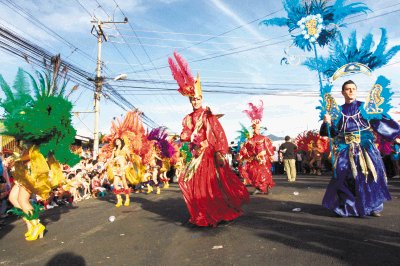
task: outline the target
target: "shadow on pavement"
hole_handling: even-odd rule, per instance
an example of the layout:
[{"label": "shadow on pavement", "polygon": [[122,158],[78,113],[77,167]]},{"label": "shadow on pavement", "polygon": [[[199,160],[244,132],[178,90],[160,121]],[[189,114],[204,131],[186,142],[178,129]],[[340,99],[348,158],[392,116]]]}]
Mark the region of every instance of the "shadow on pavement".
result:
[{"label": "shadow on pavement", "polygon": [[86,264],[85,259],[81,256],[71,252],[64,252],[56,255],[52,258],[46,263],[46,266],[58,266],[62,265],[85,266]]},{"label": "shadow on pavement", "polygon": [[17,217],[13,215],[12,215],[0,220],[0,239],[1,239],[10,232],[16,227],[13,223],[19,218]]},{"label": "shadow on pavement", "polygon": [[67,213],[72,210],[79,208],[78,206],[72,206],[74,205],[70,206],[61,206],[51,209],[47,210],[43,213],[40,216],[40,220],[41,218],[43,224],[46,225],[49,221],[54,222],[56,222],[60,220],[62,215],[63,214]]},{"label": "shadow on pavement", "polygon": [[[277,202],[269,199],[267,204],[272,206],[265,210],[256,209],[252,213],[248,213],[241,219],[237,221],[236,226],[247,228],[253,233],[264,238],[292,248],[320,254],[335,258],[351,265],[395,265],[400,259],[399,245],[400,233],[394,230],[390,230],[363,225],[361,219],[380,219],[371,217],[363,218],[347,218],[333,217],[329,211],[324,209],[319,205],[289,201]],[[301,212],[296,213],[291,211],[293,206],[301,208]],[[374,225],[380,221],[370,221]],[[258,199],[253,199],[253,202]]]}]

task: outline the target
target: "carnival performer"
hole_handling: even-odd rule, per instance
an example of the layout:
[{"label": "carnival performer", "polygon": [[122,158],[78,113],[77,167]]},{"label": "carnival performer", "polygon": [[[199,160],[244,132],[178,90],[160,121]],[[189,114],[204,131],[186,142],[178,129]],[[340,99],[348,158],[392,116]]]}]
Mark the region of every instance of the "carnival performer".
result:
[{"label": "carnival performer", "polygon": [[114,177],[113,184],[113,192],[116,196],[117,200],[116,207],[122,206],[122,195],[125,195],[125,199],[124,206],[130,206],[130,189],[127,182],[126,177],[126,170],[128,165],[127,156],[129,156],[124,141],[118,137],[114,141],[114,147],[113,152],[111,157],[112,171]]},{"label": "carnival performer", "polygon": [[309,162],[311,169],[311,173],[315,175],[321,175],[322,161],[322,154],[320,145],[318,145],[318,142],[312,141],[310,144],[309,150],[310,152],[310,162]]},{"label": "carnival performer", "polygon": [[113,192],[116,196],[117,200],[116,207],[122,206],[122,194],[125,194],[125,199],[124,206],[130,206],[130,190],[128,183],[132,185],[137,185],[143,181],[145,170],[145,165],[144,161],[149,161],[149,152],[151,148],[148,142],[143,125],[140,118],[141,113],[137,110],[128,112],[123,120],[124,121],[117,120],[112,122],[110,134],[103,138],[103,142],[108,142],[101,148],[100,157],[104,158],[108,158],[106,169],[107,169],[107,176],[110,182],[113,182],[114,186]]},{"label": "carnival performer", "polygon": [[215,227],[220,221],[231,221],[243,214],[242,205],[250,199],[247,190],[240,180],[230,168],[224,156],[228,151],[228,143],[223,129],[216,116],[212,114],[209,108],[202,106],[202,93],[199,75],[197,75],[196,81],[191,74],[187,63],[180,55],[175,52],[174,55],[177,65],[172,58],[169,58],[169,64],[174,78],[177,82],[179,86],[179,92],[185,96],[189,96],[189,100],[194,111],[183,118],[183,129],[180,136],[182,142],[189,142],[189,146],[192,157],[191,161],[187,163],[186,167],[180,177],[178,182],[183,194],[190,216],[189,222],[198,226],[211,226]]},{"label": "carnival performer", "polygon": [[[79,157],[70,151],[69,146],[73,143],[76,132],[71,123],[72,104],[63,96],[66,89],[66,68],[60,71],[61,61],[59,56],[54,56],[51,61],[53,68],[48,67],[44,73],[37,71],[37,80],[31,75],[19,68],[12,91],[0,74],[0,83],[6,97],[0,104],[5,110],[5,133],[16,138],[20,152],[16,156],[13,174],[15,184],[10,192],[9,199],[14,207],[10,212],[23,217],[28,229],[24,236],[27,241],[33,241],[43,237],[46,227],[39,221],[39,215],[44,207],[30,203],[30,198],[33,193],[46,201],[53,189],[65,181],[59,162],[74,165],[79,161]],[[26,74],[30,77],[33,89],[33,97],[26,79]]]},{"label": "carnival performer", "polygon": [[[324,122],[321,127],[320,134],[324,136],[328,136],[328,124],[330,127],[330,135],[335,138],[335,143],[337,146],[335,158],[336,158],[335,166],[336,176],[330,181],[323,199],[323,206],[334,211],[338,216],[381,216],[384,201],[390,200],[391,198],[388,190],[385,169],[379,152],[374,144],[373,130],[389,141],[394,141],[400,144],[400,126],[386,114],[382,115],[380,119],[373,117],[369,119],[364,102],[356,100],[357,90],[356,84],[353,81],[349,80],[342,85],[342,94],[345,100],[345,104],[341,106],[341,117],[334,121],[328,113],[324,115]],[[390,81],[383,77],[379,77],[376,85],[386,88]]]},{"label": "carnival performer", "polygon": [[153,170],[153,176],[152,180],[157,189],[156,194],[160,194],[160,189],[158,179],[159,176],[160,181],[163,182],[165,188],[169,187],[168,179],[166,173],[170,167],[170,158],[172,158],[175,153],[175,149],[171,143],[167,140],[168,136],[167,132],[165,127],[153,128],[148,135],[148,140],[153,141],[153,153],[150,162],[150,166]]},{"label": "carnival performer", "polygon": [[329,154],[329,139],[325,137],[320,136],[320,134],[314,130],[308,130],[310,131],[305,131],[299,134],[295,139],[295,143],[298,148],[298,153],[303,151],[305,155],[303,160],[308,163],[310,168],[311,174],[321,175],[322,163],[322,156],[324,153]]},{"label": "carnival performer", "polygon": [[154,128],[148,135],[147,139],[151,142],[152,146],[150,156],[149,164],[148,164],[151,175],[150,179],[148,179],[146,183],[148,188],[147,194],[149,194],[153,192],[155,186],[156,190],[156,194],[159,195],[161,194],[161,191],[158,180],[158,176],[160,167],[161,166],[157,163],[162,161],[161,157],[158,154],[157,142],[156,140],[152,138],[154,133]]},{"label": "carnival performer", "polygon": [[251,180],[250,180],[245,168],[246,162],[241,156],[240,158],[240,151],[243,147],[245,143],[250,137],[250,133],[249,131],[244,125],[240,124],[241,126],[241,130],[237,131],[240,135],[236,138],[237,142],[236,150],[235,153],[237,154],[235,159],[236,159],[238,164],[237,166],[237,170],[239,175],[243,180],[243,184],[247,186],[247,185],[251,185]]},{"label": "carnival performer", "polygon": [[259,193],[268,194],[275,184],[272,178],[271,168],[272,166],[274,152],[274,148],[270,139],[260,134],[260,130],[263,113],[263,101],[259,106],[249,103],[250,110],[244,110],[251,120],[252,126],[254,132],[252,137],[245,142],[240,151],[239,156],[239,160],[244,160],[246,163],[242,171],[246,172],[245,177],[250,180],[252,186],[256,188],[252,194],[254,195]]},{"label": "carnival performer", "polygon": [[163,184],[163,188],[169,188],[169,180],[170,180],[167,175],[167,173],[170,168],[170,158],[164,158],[166,157],[162,158],[162,166],[160,170],[160,176],[159,174],[160,180]]}]

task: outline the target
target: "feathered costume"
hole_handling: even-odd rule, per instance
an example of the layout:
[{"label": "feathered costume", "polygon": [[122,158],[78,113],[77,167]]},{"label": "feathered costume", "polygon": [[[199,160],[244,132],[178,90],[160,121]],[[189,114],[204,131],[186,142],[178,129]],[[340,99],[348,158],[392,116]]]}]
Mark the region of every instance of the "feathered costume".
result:
[{"label": "feathered costume", "polygon": [[309,131],[305,131],[297,136],[295,140],[295,143],[298,148],[298,151],[303,151],[307,155],[306,157],[310,158],[309,163],[312,174],[316,174],[321,175],[322,161],[322,153],[329,153],[330,150],[329,145],[329,138],[320,136],[316,131]]},{"label": "feathered costume", "polygon": [[[332,5],[328,5],[328,1],[316,0],[305,1],[293,0],[282,0],[284,8],[287,13],[287,18],[283,17],[264,20],[260,24],[271,26],[287,26],[290,33],[300,30],[300,34],[292,35],[293,39],[293,44],[303,50],[314,50],[315,59],[318,60],[317,45],[323,47],[330,43],[330,41],[335,39],[338,34],[340,34],[339,29],[346,26],[344,22],[345,18],[351,15],[362,13],[366,13],[371,10],[363,3],[357,2],[345,5],[346,0],[336,0]],[[320,89],[322,99],[322,108],[325,112],[327,102],[332,104],[332,97],[325,93],[332,88],[324,85],[322,81],[320,65],[317,60],[315,66],[318,74]],[[332,152],[332,143],[330,143],[330,148]],[[333,154],[330,159],[334,160]]]},{"label": "feathered costume", "polygon": [[[18,215],[23,216],[29,231],[25,234],[26,240],[31,241],[43,236],[45,228],[39,221],[39,214],[42,208],[38,205],[31,206],[27,197],[20,198],[22,190],[29,194],[34,193],[46,201],[52,189],[63,183],[65,178],[59,163],[74,165],[79,162],[79,157],[70,151],[70,146],[74,141],[76,132],[71,123],[71,117],[72,105],[64,95],[67,83],[66,76],[67,70],[65,66],[60,73],[61,61],[59,56],[54,56],[52,62],[53,70],[49,66],[45,72],[36,71],[37,78],[19,68],[13,87],[11,89],[0,74],[0,85],[6,97],[0,104],[5,109],[5,134],[13,136],[19,141],[23,141],[22,153],[15,161],[13,176],[17,182],[12,190],[17,189],[17,198],[10,198],[14,205],[13,212]],[[26,80],[26,74],[30,77],[33,94],[32,96],[29,84]],[[21,210],[18,205],[21,205]]]},{"label": "feathered costume", "polygon": [[[30,74],[19,69],[12,90],[0,75],[0,81],[1,87],[7,98],[1,101],[1,105],[5,110],[5,134],[13,136],[18,140],[22,140],[29,148],[25,153],[30,159],[31,166],[30,171],[18,158],[15,163],[15,171],[13,175],[18,182],[25,186],[28,190],[46,200],[51,190],[65,180],[58,162],[65,164],[74,165],[79,162],[79,157],[70,151],[70,146],[74,141],[76,132],[71,123],[71,117],[72,105],[64,96],[67,82],[64,76],[60,78],[58,74],[60,66],[58,60],[52,72],[41,73],[37,71],[37,75],[39,82]],[[25,74],[30,77],[34,95],[32,96]],[[62,85],[58,86],[61,81]]]},{"label": "feathered costume", "polygon": [[[236,138],[237,142],[236,153],[239,155],[241,149],[246,142],[251,136],[250,135],[250,131],[244,125],[240,123],[241,127],[241,130],[237,131],[240,135]],[[248,175],[245,169],[246,161],[242,160],[243,161],[237,161],[239,162],[238,166],[238,170],[239,174],[244,180],[244,184],[251,184],[251,180],[250,180]]]},{"label": "feathered costume", "polygon": [[[383,76],[379,76],[373,87],[368,94],[366,102],[354,101],[338,107],[329,92],[333,86],[327,84],[328,92],[324,98],[330,100],[328,105],[320,107],[322,117],[326,112],[332,116],[332,124],[329,132],[326,122],[321,125],[320,134],[326,136],[330,133],[335,139],[336,153],[336,159],[334,167],[337,178],[333,178],[327,188],[323,201],[323,205],[341,216],[354,216],[377,215],[382,211],[384,201],[391,200],[387,186],[387,180],[384,166],[381,156],[374,143],[374,133],[378,134],[387,141],[392,142],[400,136],[400,125],[391,118],[388,113],[391,107],[390,100],[393,93],[389,89],[389,80]],[[364,73],[368,74],[375,69],[383,65],[400,49],[397,45],[385,53],[387,38],[383,29],[381,40],[374,53],[370,52],[372,45],[372,34],[363,39],[361,46],[358,49],[354,32],[350,38],[347,49],[345,49],[342,39],[339,39],[338,43],[331,46],[331,56],[335,61],[326,60],[328,64],[343,65],[333,75],[333,79],[353,73]],[[333,67],[327,66],[326,75],[331,75]],[[364,64],[352,61],[359,58]]]},{"label": "feathered costume", "polygon": [[[119,195],[124,193],[126,196],[125,206],[129,206],[129,196],[130,190],[128,187],[127,182],[133,185],[137,185],[143,181],[146,169],[146,165],[149,159],[151,148],[151,144],[148,140],[141,120],[139,111],[129,111],[122,121],[118,119],[112,123],[110,134],[103,138],[103,141],[108,143],[102,147],[100,157],[104,156],[108,158],[107,169],[107,175],[110,182],[114,182],[114,192],[117,196],[117,207],[122,206],[122,200]],[[125,145],[119,149],[116,145],[117,139],[122,140]],[[117,176],[119,180],[114,181],[115,176]]]},{"label": "feathered costume", "polygon": [[151,169],[153,182],[157,189],[156,194],[160,194],[160,189],[158,183],[158,179],[164,183],[164,189],[169,187],[168,177],[167,179],[166,174],[170,167],[170,158],[174,155],[175,151],[174,147],[167,141],[168,134],[165,127],[160,127],[158,128],[153,128],[147,136],[147,139],[152,142],[153,145],[152,154],[149,165]]},{"label": "feathered costume", "polygon": [[[231,169],[223,156],[228,152],[228,143],[223,129],[216,116],[212,114],[209,108],[200,107],[185,117],[183,121],[183,129],[180,136],[182,142],[189,142],[187,160],[191,157],[179,178],[179,185],[182,191],[190,216],[190,222],[198,226],[216,226],[219,222],[232,220],[243,214],[241,206],[250,199],[247,190],[236,175]],[[180,92],[185,96],[198,97],[202,94],[199,79],[195,81],[189,70],[187,63],[180,55],[175,52],[174,56],[176,64],[172,58],[168,59],[173,76],[178,83]]]},{"label": "feathered costume", "polygon": [[[400,45],[394,46],[387,50],[386,48],[388,41],[386,30],[381,27],[381,37],[379,42],[374,51],[373,49],[374,45],[373,36],[370,32],[363,38],[359,48],[357,42],[357,35],[356,31],[353,31],[348,40],[347,44],[345,43],[341,34],[330,44],[330,55],[327,57],[319,57],[318,59],[312,58],[307,59],[303,64],[313,71],[317,70],[318,66],[322,74],[327,78],[331,78],[336,79],[336,76],[342,71],[338,71],[338,69],[342,69],[342,66],[346,64],[347,68],[351,67],[356,68],[353,72],[362,72],[369,74],[370,70],[377,69],[387,64],[391,58],[393,58],[400,50]],[[355,63],[352,65],[348,66],[347,63]]]},{"label": "feathered costume", "polygon": [[340,27],[345,27],[344,19],[350,15],[369,12],[369,8],[363,3],[357,2],[345,5],[346,0],[336,0],[333,5],[328,5],[328,1],[316,0],[307,1],[291,0],[282,0],[284,8],[287,13],[287,17],[274,18],[265,20],[259,23],[268,26],[287,26],[290,33],[291,33],[297,30],[301,33],[293,36],[292,34],[294,46],[295,45],[303,50],[313,50],[315,42],[322,47],[328,44],[331,40],[335,39]]},{"label": "feathered costume", "polygon": [[[254,132],[253,136],[245,142],[240,150],[239,156],[239,160],[244,160],[245,164],[241,172],[245,172],[244,177],[248,180],[250,180],[251,185],[261,192],[266,193],[275,185],[274,181],[272,180],[271,163],[271,159],[274,154],[274,149],[271,141],[266,137],[258,133]],[[245,112],[251,120],[253,127],[254,128],[260,124],[262,119],[264,107],[263,108],[263,103],[261,100],[261,104],[257,106],[251,103],[248,104],[251,109],[242,111]]]}]

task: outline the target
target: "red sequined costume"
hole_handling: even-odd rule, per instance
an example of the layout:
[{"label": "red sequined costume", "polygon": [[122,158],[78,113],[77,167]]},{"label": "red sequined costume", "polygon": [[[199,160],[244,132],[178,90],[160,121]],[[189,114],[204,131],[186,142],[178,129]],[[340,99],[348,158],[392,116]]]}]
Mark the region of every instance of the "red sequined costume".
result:
[{"label": "red sequined costume", "polygon": [[274,150],[271,140],[260,134],[261,122],[264,110],[263,101],[260,100],[260,104],[258,106],[252,103],[248,103],[250,109],[242,111],[247,114],[251,121],[253,130],[253,136],[245,142],[240,150],[239,156],[239,160],[246,162],[241,172],[246,174],[244,176],[246,181],[250,180],[250,184],[257,189],[253,194],[260,192],[264,193],[268,193],[269,191],[275,184],[272,179],[271,166],[271,161],[273,158]]},{"label": "red sequined costume", "polygon": [[187,164],[179,179],[179,185],[181,189],[190,214],[190,222],[199,226],[216,226],[218,222],[232,220],[243,214],[241,206],[250,199],[247,190],[225,160],[223,166],[219,166],[221,162],[217,163],[218,153],[223,156],[228,152],[228,143],[223,129],[217,118],[211,113],[209,109],[199,108],[184,118],[181,139],[184,142],[189,142],[193,157]]},{"label": "red sequined costume", "polygon": [[246,141],[240,151],[239,156],[240,159],[246,161],[242,171],[246,173],[247,180],[250,180],[252,186],[264,193],[266,193],[268,189],[271,189],[275,184],[272,178],[271,167],[271,162],[270,158],[274,153],[274,149],[271,141],[266,137],[258,134],[254,134],[253,137]]}]

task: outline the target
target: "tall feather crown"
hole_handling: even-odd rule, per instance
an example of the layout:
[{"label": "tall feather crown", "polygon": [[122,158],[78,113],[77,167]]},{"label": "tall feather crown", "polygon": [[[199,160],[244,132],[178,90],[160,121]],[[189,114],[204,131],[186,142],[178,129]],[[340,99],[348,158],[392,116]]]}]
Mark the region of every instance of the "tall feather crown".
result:
[{"label": "tall feather crown", "polygon": [[174,51],[174,56],[175,60],[169,56],[168,61],[172,74],[174,78],[177,82],[179,87],[178,90],[183,96],[187,96],[191,97],[202,96],[202,90],[201,86],[200,77],[198,73],[196,80],[194,78],[191,72],[187,62],[181,55]]},{"label": "tall feather crown", "polygon": [[263,116],[264,107],[263,106],[263,102],[264,101],[260,100],[260,104],[261,105],[257,106],[252,103],[248,103],[248,104],[250,108],[249,110],[244,110],[243,112],[247,114],[250,119],[252,124],[260,124]]}]

